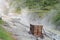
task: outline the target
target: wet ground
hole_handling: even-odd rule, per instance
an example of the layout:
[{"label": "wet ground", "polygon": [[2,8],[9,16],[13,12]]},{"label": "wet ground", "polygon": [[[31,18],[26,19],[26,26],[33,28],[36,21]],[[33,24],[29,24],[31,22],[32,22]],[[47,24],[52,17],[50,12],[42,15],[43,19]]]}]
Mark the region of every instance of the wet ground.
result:
[{"label": "wet ground", "polygon": [[[37,38],[31,34],[27,33],[29,32],[29,26],[27,26],[21,23],[17,20],[12,20],[14,21],[10,21],[10,23],[6,23],[4,26],[5,29],[12,33],[12,34],[16,39],[17,40],[37,40]],[[45,35],[44,34],[44,38],[42,39],[39,37],[38,40],[48,40],[52,40],[52,39]],[[12,24],[13,25],[10,24],[11,22]],[[10,28],[10,26],[11,26],[11,27]]]}]

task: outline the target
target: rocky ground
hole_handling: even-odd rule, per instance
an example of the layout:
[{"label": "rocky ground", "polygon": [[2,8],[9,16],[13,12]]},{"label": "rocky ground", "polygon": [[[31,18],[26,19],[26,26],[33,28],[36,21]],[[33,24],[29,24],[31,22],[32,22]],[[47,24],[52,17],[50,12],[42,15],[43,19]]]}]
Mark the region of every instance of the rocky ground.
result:
[{"label": "rocky ground", "polygon": [[[29,32],[29,26],[27,26],[19,22],[19,20],[13,20],[11,21],[9,22],[11,23],[5,23],[3,27],[7,30],[12,33],[13,37],[17,38],[15,39],[18,40],[37,40],[37,39],[36,37],[31,34],[27,33]],[[39,38],[38,39],[38,40],[52,40],[52,39],[45,35],[44,34],[44,38],[43,39]],[[12,25],[11,26],[11,24],[12,24]]]}]

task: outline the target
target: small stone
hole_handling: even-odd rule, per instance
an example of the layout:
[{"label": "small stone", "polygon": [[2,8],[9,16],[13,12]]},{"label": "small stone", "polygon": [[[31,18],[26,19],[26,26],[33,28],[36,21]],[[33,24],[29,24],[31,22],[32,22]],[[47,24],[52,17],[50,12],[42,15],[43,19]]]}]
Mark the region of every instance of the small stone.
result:
[{"label": "small stone", "polygon": [[2,40],[1,38],[0,40]]}]

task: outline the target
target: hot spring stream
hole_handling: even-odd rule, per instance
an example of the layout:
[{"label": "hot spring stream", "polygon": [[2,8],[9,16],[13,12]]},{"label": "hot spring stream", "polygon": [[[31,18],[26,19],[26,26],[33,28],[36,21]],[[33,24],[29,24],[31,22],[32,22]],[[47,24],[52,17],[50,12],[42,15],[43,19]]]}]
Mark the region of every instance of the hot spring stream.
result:
[{"label": "hot spring stream", "polygon": [[[9,8],[8,2],[6,2],[5,0],[0,0],[0,16],[2,18],[2,20],[4,20],[7,23],[3,26],[7,31],[11,32],[16,37],[17,40],[36,40],[36,37],[34,37],[34,36],[28,33],[30,28],[30,24],[37,24],[37,25],[40,25],[40,24],[43,25],[43,28],[45,32],[48,36],[45,36],[45,38],[43,39],[38,38],[38,40],[60,40],[60,32],[59,31],[54,30],[54,25],[51,24],[49,20],[50,20],[50,18],[54,15],[56,15],[54,13],[55,10],[52,9],[50,12],[52,13],[48,14],[48,16],[46,15],[43,16],[42,20],[41,18],[39,18],[39,16],[37,15],[37,13],[33,13],[29,11],[27,8],[21,8],[21,14],[15,14],[11,12],[12,9]],[[9,11],[8,13],[7,11]],[[10,9],[8,10],[8,9]]]}]

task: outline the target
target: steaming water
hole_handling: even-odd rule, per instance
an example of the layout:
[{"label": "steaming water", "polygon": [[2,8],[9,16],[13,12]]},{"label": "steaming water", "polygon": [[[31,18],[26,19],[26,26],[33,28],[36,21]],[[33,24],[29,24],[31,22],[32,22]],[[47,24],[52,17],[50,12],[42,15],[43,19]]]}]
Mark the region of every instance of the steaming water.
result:
[{"label": "steaming water", "polygon": [[[52,29],[54,29],[54,25],[51,24],[51,21],[50,21],[53,15],[55,15],[55,10],[52,10],[49,12],[50,14],[44,15],[42,19],[39,18],[39,16],[37,15],[37,13],[33,13],[28,10],[28,8],[25,8],[23,9],[23,8],[21,8],[21,14],[17,15],[15,13],[10,12],[11,11],[8,4],[8,2],[6,2],[5,0],[0,0],[0,15],[2,18],[7,24],[6,24],[7,26],[5,27],[7,31],[7,30],[13,33],[13,34],[17,38],[17,40],[36,40],[36,38],[34,36],[28,33],[29,30],[29,24],[37,24],[37,25],[40,25],[40,24],[44,26],[45,33],[49,36],[49,38],[45,36],[47,39],[43,39],[43,40],[52,40],[52,39],[60,40],[60,36],[59,36],[60,34],[58,32],[56,33],[56,31],[53,32],[53,30]],[[9,26],[11,26],[9,27]],[[10,10],[10,11],[9,10]],[[53,27],[52,27],[53,26]],[[10,28],[11,27],[11,28]],[[41,40],[41,39],[40,40]]]}]

